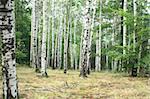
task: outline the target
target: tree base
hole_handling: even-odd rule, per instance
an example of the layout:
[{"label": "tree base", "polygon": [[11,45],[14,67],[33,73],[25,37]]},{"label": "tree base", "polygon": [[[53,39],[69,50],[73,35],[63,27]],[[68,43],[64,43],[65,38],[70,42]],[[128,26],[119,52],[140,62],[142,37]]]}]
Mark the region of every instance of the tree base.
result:
[{"label": "tree base", "polygon": [[37,73],[41,73],[40,69],[36,68],[35,71]]},{"label": "tree base", "polygon": [[44,74],[43,72],[41,76],[44,77],[49,77],[47,73],[45,72]]},{"label": "tree base", "polygon": [[131,76],[133,77],[137,77],[137,67],[133,67],[132,69]]},{"label": "tree base", "polygon": [[67,74],[67,70],[65,68],[64,70],[64,74]]}]

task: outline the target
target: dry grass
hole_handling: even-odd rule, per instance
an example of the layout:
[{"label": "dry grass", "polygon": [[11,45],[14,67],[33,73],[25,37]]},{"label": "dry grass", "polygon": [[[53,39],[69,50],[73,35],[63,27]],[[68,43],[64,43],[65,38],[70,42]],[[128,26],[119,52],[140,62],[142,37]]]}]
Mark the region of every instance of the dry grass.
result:
[{"label": "dry grass", "polygon": [[[104,72],[100,73],[92,73],[88,78],[84,79],[79,77],[79,72],[73,71],[69,71],[68,75],[63,74],[63,71],[55,70],[48,70],[49,77],[48,78],[44,78],[38,77],[34,70],[29,68],[28,68],[21,67],[17,68],[19,84],[19,87],[20,99],[150,99],[150,85],[148,85],[148,79],[146,78],[137,78],[125,77],[120,74],[116,74]],[[2,88],[0,85],[0,91]],[[0,94],[3,92],[1,90]],[[1,78],[0,82],[2,82]]]}]

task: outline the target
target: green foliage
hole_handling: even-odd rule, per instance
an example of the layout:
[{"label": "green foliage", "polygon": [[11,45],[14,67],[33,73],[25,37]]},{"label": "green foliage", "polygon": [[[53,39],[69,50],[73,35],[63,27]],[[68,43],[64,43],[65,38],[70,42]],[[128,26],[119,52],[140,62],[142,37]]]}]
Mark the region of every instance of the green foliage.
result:
[{"label": "green foliage", "polygon": [[21,63],[25,64],[29,63],[29,53],[30,47],[29,49],[30,45],[30,33],[31,27],[30,29],[31,25],[30,13],[30,11],[31,13],[30,8],[26,7],[28,6],[28,2],[25,0],[15,0],[15,10],[16,26],[16,45],[17,51],[16,49],[17,63],[23,64]]}]

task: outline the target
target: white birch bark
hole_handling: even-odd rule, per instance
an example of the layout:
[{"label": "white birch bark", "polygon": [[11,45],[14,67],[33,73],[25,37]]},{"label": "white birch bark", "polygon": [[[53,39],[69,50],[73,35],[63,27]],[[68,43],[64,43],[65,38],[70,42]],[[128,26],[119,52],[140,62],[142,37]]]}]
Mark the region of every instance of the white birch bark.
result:
[{"label": "white birch bark", "polygon": [[75,68],[76,71],[78,68],[78,67],[77,63],[78,65],[77,60],[77,52],[76,54],[77,50],[76,52],[77,48],[77,46],[76,42],[77,44],[76,39],[76,31],[77,21],[75,16],[74,25],[74,56],[73,54],[74,58]]},{"label": "white birch bark", "polygon": [[[116,41],[117,29],[117,16],[114,16],[114,18],[113,29],[114,27],[113,31],[114,30],[112,34],[112,46],[115,46],[116,45]],[[117,61],[115,57],[112,61],[113,65],[112,67],[113,71],[116,71],[117,69]]]},{"label": "white birch bark", "polygon": [[47,6],[48,4],[48,8],[46,9],[48,9],[47,16],[47,34],[48,32],[47,37],[47,67],[51,66],[50,65],[50,31],[51,31],[50,27],[51,29],[50,24],[50,0],[48,0],[47,4],[48,2]]},{"label": "white birch bark", "polygon": [[[127,27],[125,21],[126,21],[126,17],[124,15],[123,20],[123,54],[126,54],[126,49],[125,51],[126,43],[126,37]],[[125,13],[127,10],[127,0],[124,0],[123,9]]]},{"label": "white birch bark", "polygon": [[91,30],[91,25],[90,10],[90,6],[91,0],[86,0],[86,6],[84,10],[85,11],[84,14],[84,19],[83,17],[84,25],[84,33],[82,47],[83,56],[81,62],[80,75],[79,76],[83,77],[87,77],[87,70],[89,59],[88,61],[89,57],[88,59],[89,45],[89,43],[91,34],[89,33],[91,33],[90,28]]},{"label": "white birch bark", "polygon": [[[40,70],[41,67],[41,51],[42,37],[42,31],[43,23],[42,19],[44,18],[40,17],[39,18],[39,22],[38,26],[39,24],[38,29],[38,56],[37,54],[38,58],[38,62],[37,64]],[[39,9],[38,13],[39,11],[39,16],[43,16],[43,12],[42,9],[43,5],[43,1],[41,0],[38,2],[40,3],[39,5]],[[40,72],[40,71],[39,70],[39,72]]]},{"label": "white birch bark", "polygon": [[60,54],[59,57],[59,61],[60,63],[59,62],[60,66],[59,68],[61,68],[62,64],[62,41],[63,37],[62,39],[63,33],[63,8],[62,10],[63,6],[61,3],[61,9],[60,22],[60,39],[59,43],[60,42],[59,46],[60,46],[59,50]]},{"label": "white birch bark", "polygon": [[[107,54],[106,56],[106,68],[108,71],[109,67],[109,58]],[[108,45],[106,41],[105,43],[105,49],[109,48],[108,47]]]},{"label": "white birch bark", "polygon": [[[67,57],[68,43],[68,33],[67,32],[69,31],[66,31],[66,15],[64,18],[64,73],[66,73],[68,68],[67,65]],[[69,27],[69,23],[68,21],[68,25]]]},{"label": "white birch bark", "polygon": [[54,43],[55,35],[55,26],[54,28],[55,24],[55,0],[52,0],[52,52],[51,50],[52,54],[51,59],[51,64],[54,70],[54,54],[55,46],[54,48],[55,42]]},{"label": "white birch bark", "polygon": [[[91,52],[91,48],[93,36],[94,26],[95,17],[96,9],[96,0],[92,0],[92,11],[93,9],[92,18],[91,29],[89,30],[91,30],[89,42],[89,44],[88,48],[89,46],[88,50],[89,48],[88,55],[87,58],[88,56],[87,66],[89,67],[87,67],[90,72],[91,68],[90,59]],[[89,4],[89,6],[90,6],[90,5]],[[91,8],[90,7],[90,9],[91,9]]]},{"label": "white birch bark", "polygon": [[69,32],[70,36],[69,41],[69,45],[70,49],[69,47],[70,51],[70,57],[71,69],[75,68],[74,67],[73,60],[73,51],[72,47],[73,49],[72,42],[72,22],[71,24],[72,21],[71,14],[69,19],[70,23],[70,27]]},{"label": "white birch bark", "polygon": [[32,1],[32,10],[31,15],[32,13],[31,27],[31,36],[30,49],[30,66],[34,67],[34,61],[33,63],[34,58],[33,51],[34,53],[33,49],[35,48],[33,48],[34,44],[33,41],[34,43],[34,34],[35,36],[34,32],[34,28],[36,28],[35,24],[36,25],[35,15],[36,17],[35,13],[36,15],[35,10],[36,0],[32,0],[31,3]]},{"label": "white birch bark", "polygon": [[83,40],[84,33],[84,29],[82,29],[80,41],[80,51],[79,64],[79,70],[81,66],[82,55],[83,56],[82,50]]},{"label": "white birch bark", "polygon": [[42,44],[41,57],[41,72],[42,76],[47,76],[46,65],[46,44],[47,30],[47,15],[46,15],[48,8],[47,4],[47,0],[44,0],[43,3],[43,27],[42,40]]},{"label": "white birch bark", "polygon": [[51,66],[50,65],[50,17],[48,17],[48,21],[47,19],[48,23],[47,27],[48,29],[47,28],[48,33],[47,36],[48,34],[47,41],[47,67]]},{"label": "white birch bark", "polygon": [[56,32],[55,45],[54,49],[55,47],[54,52],[54,68],[55,70],[58,64],[57,63],[58,51],[58,39],[59,35],[58,34],[60,33]]},{"label": "white birch bark", "polygon": [[15,48],[15,21],[14,4],[14,0],[0,0],[0,31],[2,38],[2,66],[3,82],[3,99],[18,99],[18,87],[17,80],[16,69],[16,65]]},{"label": "white birch bark", "polygon": [[32,16],[31,29],[31,33],[32,31],[31,36],[31,51],[30,49],[31,53],[31,58],[32,64],[31,62],[32,66],[33,67],[37,69],[37,49],[38,51],[37,44],[37,40],[38,26],[38,12],[37,11],[38,1],[34,0],[32,2]]},{"label": "white birch bark", "polygon": [[135,17],[134,20],[134,25],[133,38],[133,51],[135,51],[135,47],[136,39],[135,41],[136,31],[136,22],[137,10],[137,3],[136,5],[137,0],[133,0],[133,4],[134,16]]},{"label": "white birch bark", "polygon": [[102,0],[100,0],[100,8],[99,17],[100,21],[99,26],[99,30],[97,34],[96,32],[96,62],[95,60],[96,64],[95,62],[96,67],[96,71],[100,71],[101,69],[101,38],[102,32],[101,28],[102,22]]}]

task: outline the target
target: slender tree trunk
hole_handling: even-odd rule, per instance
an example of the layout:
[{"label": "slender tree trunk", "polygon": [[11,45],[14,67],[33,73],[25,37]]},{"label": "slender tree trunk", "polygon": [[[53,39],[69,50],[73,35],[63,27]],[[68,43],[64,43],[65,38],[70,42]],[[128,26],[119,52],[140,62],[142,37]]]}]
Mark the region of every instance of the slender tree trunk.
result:
[{"label": "slender tree trunk", "polygon": [[133,4],[134,16],[135,17],[134,20],[134,25],[133,38],[133,51],[135,51],[135,47],[136,39],[135,41],[136,31],[136,22],[137,10],[136,12],[137,8],[136,0],[133,0]]},{"label": "slender tree trunk", "polygon": [[33,6],[32,7],[32,31],[31,29],[32,34],[31,41],[34,41],[30,43],[32,43],[31,50],[32,57],[31,55],[32,59],[31,58],[32,61],[32,68],[33,66],[36,70],[37,71],[38,70],[37,61],[37,49],[38,51],[37,44],[37,40],[38,26],[38,15],[37,11],[38,1],[34,0],[32,2]]},{"label": "slender tree trunk", "polygon": [[[67,57],[68,43],[68,33],[67,32],[69,31],[66,31],[66,17],[64,17],[64,73],[67,73],[67,68],[68,70],[67,63]],[[69,21],[68,23],[68,30],[69,28]]]},{"label": "slender tree trunk", "polygon": [[96,66],[95,65],[96,69],[94,70],[99,71],[101,70],[101,38],[102,32],[101,28],[102,18],[101,19],[102,15],[102,0],[100,0],[100,8],[99,17],[100,21],[99,26],[99,30],[97,34],[96,35],[96,59],[95,63],[96,62],[95,64]]},{"label": "slender tree trunk", "polygon": [[41,57],[41,70],[42,76],[49,76],[47,75],[46,66],[46,44],[47,30],[47,15],[46,14],[48,9],[47,2],[48,4],[47,0],[44,0],[43,3],[43,27],[42,40],[42,44]]},{"label": "slender tree trunk", "polygon": [[[89,49],[88,54],[87,58],[88,57],[87,67],[88,65],[87,70],[88,74],[90,74],[91,68],[90,58],[91,54],[91,49],[93,36],[94,28],[95,15],[96,11],[96,0],[92,0],[92,8],[93,12],[92,15],[93,13],[92,18],[91,29],[89,30],[91,30],[89,42],[89,44],[88,48],[89,46],[88,50]],[[90,7],[89,9],[91,9]]]},{"label": "slender tree trunk", "polygon": [[[133,4],[134,16],[134,25],[133,38],[133,50],[135,53],[136,49],[135,51],[136,45],[136,24],[137,26],[136,22],[137,10],[137,3],[136,5],[137,1],[135,0],[133,0]],[[132,71],[131,75],[134,77],[138,76],[137,75],[137,67],[133,66],[131,71]],[[141,49],[141,45],[139,49],[140,51]],[[140,57],[140,52],[139,55]],[[138,58],[139,58],[139,57],[138,56]],[[136,61],[135,60],[135,62],[136,62]]]},{"label": "slender tree trunk", "polygon": [[90,33],[91,25],[90,10],[90,6],[91,0],[86,0],[86,6],[84,12],[85,10],[84,15],[84,21],[83,19],[84,23],[84,32],[83,41],[82,48],[83,56],[81,62],[80,75],[79,76],[83,77],[87,77],[87,69],[89,60],[88,56],[89,50],[89,44],[91,33],[90,35],[91,31]]},{"label": "slender tree trunk", "polygon": [[[124,15],[123,20],[123,53],[125,56],[126,52],[126,48],[125,50],[126,44],[126,37],[127,27],[125,21],[126,21],[126,17]],[[127,0],[124,0],[123,9],[125,13],[127,10]]]},{"label": "slender tree trunk", "polygon": [[10,0],[4,1],[5,0],[0,0],[0,31],[2,38],[2,67],[3,83],[3,99],[18,99],[18,87],[17,80],[16,69],[16,65],[15,48],[15,21],[14,4],[14,0]]},{"label": "slender tree trunk", "polygon": [[[114,29],[111,30],[113,30],[112,35],[112,46],[116,45],[115,44],[115,25],[114,24],[113,27]],[[114,70],[115,70],[114,67],[114,58],[112,56],[111,61],[111,69]],[[115,22],[113,23],[115,24]]]},{"label": "slender tree trunk", "polygon": [[[115,14],[114,19],[114,24],[113,25],[114,29],[112,30],[114,30],[112,34],[112,46],[115,46],[116,45],[116,41],[114,40],[116,40],[116,36],[118,31],[117,30],[117,16]],[[112,69],[114,70],[112,71],[116,71],[117,69],[117,61],[115,57],[112,61],[113,65]]]},{"label": "slender tree trunk", "polygon": [[[41,17],[39,17],[39,22],[38,26],[39,24],[38,29],[39,27],[38,32],[38,56],[37,54],[38,58],[38,62],[37,65],[39,68],[40,69],[41,69],[41,51],[42,37],[42,30],[43,22]],[[40,0],[39,4],[40,2],[39,7],[39,16],[43,16],[42,8],[43,6],[43,1]],[[40,72],[40,70],[38,71]]]},{"label": "slender tree trunk", "polygon": [[52,52],[51,60],[51,64],[54,70],[54,54],[55,46],[54,48],[55,42],[54,43],[55,35],[55,0],[52,0],[52,50],[51,54]]},{"label": "slender tree trunk", "polygon": [[71,24],[72,20],[71,15],[69,19],[71,20],[69,20],[70,22],[70,30],[69,28],[70,32],[69,30],[70,35],[69,42],[70,55],[70,60],[71,68],[72,70],[74,66],[73,59],[73,51],[72,47],[73,49],[72,42],[72,22]]},{"label": "slender tree trunk", "polygon": [[[48,10],[47,15],[48,13],[47,18],[47,22],[48,20],[47,25],[47,34],[48,32],[47,37],[48,35],[47,40],[47,67],[51,66],[50,65],[50,43],[51,45],[50,40],[50,33],[51,31],[50,27],[51,29],[50,24],[51,26],[50,22],[50,18],[51,20],[50,15],[50,10],[51,12],[50,7],[48,7],[47,10]],[[50,0],[48,0],[48,4],[50,5]]]},{"label": "slender tree trunk", "polygon": [[54,69],[56,69],[58,64],[56,63],[58,63],[57,60],[58,55],[59,57],[58,52],[58,39],[59,35],[58,34],[60,33],[56,32],[55,44],[54,57]]},{"label": "slender tree trunk", "polygon": [[79,70],[81,66],[81,62],[83,54],[82,50],[83,40],[84,33],[84,29],[82,28],[81,36],[80,41],[80,55],[79,59],[80,57],[79,62]]},{"label": "slender tree trunk", "polygon": [[47,28],[48,32],[47,36],[48,34],[47,41],[47,67],[51,66],[50,65],[50,17],[48,17],[48,23]]},{"label": "slender tree trunk", "polygon": [[59,56],[59,60],[60,64],[59,62],[60,65],[60,69],[62,65],[62,41],[63,37],[62,39],[63,33],[63,8],[62,10],[63,6],[61,3],[61,9],[60,22],[60,41],[58,42],[60,42],[59,46],[60,46],[59,50],[60,54]]},{"label": "slender tree trunk", "polygon": [[[106,57],[106,69],[109,70],[109,58],[107,54]],[[108,45],[106,41],[105,43],[105,49],[109,48],[108,47]]]},{"label": "slender tree trunk", "polygon": [[74,24],[74,53],[73,51],[74,57],[75,69],[76,71],[78,68],[78,66],[77,63],[78,65],[77,60],[77,52],[76,54],[77,50],[76,37],[76,29],[77,23],[77,19],[75,17]]},{"label": "slender tree trunk", "polygon": [[32,67],[36,67],[34,65],[34,42],[35,40],[34,39],[35,35],[34,37],[36,30],[36,17],[35,19],[36,15],[36,0],[32,0],[32,15],[31,28],[31,39],[30,52],[30,64]]}]

